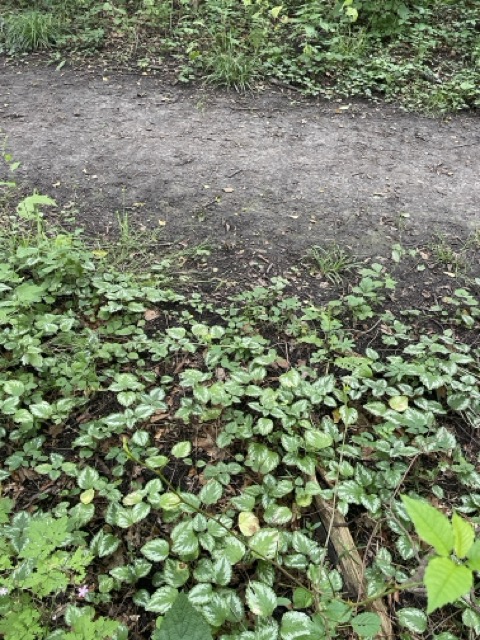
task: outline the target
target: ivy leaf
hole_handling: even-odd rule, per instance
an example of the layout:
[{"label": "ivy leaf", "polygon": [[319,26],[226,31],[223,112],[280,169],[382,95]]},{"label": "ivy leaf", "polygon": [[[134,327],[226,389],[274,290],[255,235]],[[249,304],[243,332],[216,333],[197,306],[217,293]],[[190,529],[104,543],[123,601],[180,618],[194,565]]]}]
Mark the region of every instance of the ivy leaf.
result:
[{"label": "ivy leaf", "polygon": [[249,546],[252,551],[262,558],[273,559],[277,553],[279,542],[279,531],[274,529],[263,529],[254,534],[252,538],[249,541]]},{"label": "ivy leaf", "polygon": [[422,500],[413,499],[407,496],[401,496],[403,503],[419,537],[432,546],[439,555],[446,556],[452,552],[454,543],[453,527],[446,516],[426,502]]},{"label": "ivy leaf", "polygon": [[271,616],[277,605],[277,597],[274,590],[270,587],[258,581],[252,581],[248,586],[246,592],[246,601],[251,611],[254,615],[266,617]]},{"label": "ivy leaf", "polygon": [[475,534],[473,526],[458,515],[459,514],[453,513],[452,521],[454,540],[454,552],[458,558],[465,558],[467,554],[474,542]]},{"label": "ivy leaf", "polygon": [[216,504],[221,497],[223,493],[223,488],[221,484],[215,479],[210,479],[207,483],[202,489],[199,494],[199,499],[206,505],[211,505]]},{"label": "ivy leaf", "polygon": [[202,616],[192,605],[186,595],[182,593],[178,595],[174,604],[165,615],[160,629],[154,633],[151,640],[212,640],[212,635],[208,624]]},{"label": "ivy leaf", "polygon": [[416,608],[403,608],[398,613],[398,619],[399,623],[410,631],[417,633],[423,633],[427,629],[428,619],[424,611]]},{"label": "ivy leaf", "polygon": [[370,612],[364,612],[352,618],[351,623],[353,630],[361,637],[375,637],[381,628],[381,622],[379,617],[377,614]]},{"label": "ivy leaf", "polygon": [[260,523],[256,515],[250,511],[243,511],[238,514],[238,527],[245,537],[249,538],[259,531],[260,531]]},{"label": "ivy leaf", "polygon": [[169,545],[167,541],[162,539],[157,538],[149,541],[140,549],[141,553],[149,560],[153,562],[160,562],[164,560],[168,557],[169,551]]},{"label": "ivy leaf", "polygon": [[450,558],[444,557],[435,557],[429,561],[425,572],[424,581],[427,591],[428,602],[427,613],[429,614],[446,604],[452,603],[468,593],[472,587],[473,583],[473,575],[471,570],[464,566],[455,564]]}]

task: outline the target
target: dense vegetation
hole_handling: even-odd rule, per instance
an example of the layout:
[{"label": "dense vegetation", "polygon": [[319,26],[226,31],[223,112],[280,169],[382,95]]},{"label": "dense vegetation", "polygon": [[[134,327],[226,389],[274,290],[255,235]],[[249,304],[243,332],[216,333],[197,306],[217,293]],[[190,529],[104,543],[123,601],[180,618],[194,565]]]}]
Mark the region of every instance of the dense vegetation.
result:
[{"label": "dense vegetation", "polygon": [[271,79],[290,85],[307,94],[326,96],[362,96],[400,101],[407,107],[436,113],[480,106],[480,13],[477,0],[287,0],[283,3],[248,0],[35,0],[4,0],[0,23],[0,51],[11,54],[40,49],[52,49],[52,60],[60,64],[86,56],[135,65],[145,71],[171,69],[183,83],[198,78],[219,85],[244,89]]},{"label": "dense vegetation", "polygon": [[[399,303],[390,269],[407,260],[421,279],[428,253],[394,247],[391,262],[354,266],[343,251],[316,250],[309,265],[340,285],[323,304],[293,296],[284,278],[231,295],[201,292],[173,277],[174,257],[150,261],[148,268],[132,271],[140,250],[125,233],[114,248],[93,246],[77,231],[51,228],[41,213],[56,203],[37,193],[17,203],[14,182],[2,185],[0,252],[0,438],[2,442],[0,514],[0,634],[7,640],[96,640],[103,639],[202,640],[309,640],[384,636],[402,639],[469,640],[480,635],[479,570],[480,475],[478,471],[480,410],[479,369],[480,279],[466,273],[449,294],[418,310]],[[432,258],[454,262],[444,245]],[[478,233],[464,249],[478,253]]]}]

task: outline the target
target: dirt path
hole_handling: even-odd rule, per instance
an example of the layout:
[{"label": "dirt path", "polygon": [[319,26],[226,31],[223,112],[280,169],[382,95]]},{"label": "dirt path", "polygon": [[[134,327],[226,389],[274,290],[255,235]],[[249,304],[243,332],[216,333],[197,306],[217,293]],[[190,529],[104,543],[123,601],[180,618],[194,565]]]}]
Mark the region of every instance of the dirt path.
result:
[{"label": "dirt path", "polygon": [[127,210],[131,221],[164,226],[166,240],[210,238],[214,243],[248,247],[297,258],[312,245],[333,240],[351,246],[358,254],[376,254],[392,242],[417,243],[438,230],[461,238],[480,226],[480,123],[477,116],[460,116],[444,121],[402,113],[390,107],[354,104],[344,109],[341,105],[299,100],[296,93],[271,89],[250,96],[225,95],[173,87],[160,79],[131,75],[117,76],[47,68],[0,68],[0,127],[8,136],[9,149],[22,166],[19,176],[24,184],[54,195],[63,206],[73,201],[80,212],[78,218],[102,232],[112,227],[116,211]]}]

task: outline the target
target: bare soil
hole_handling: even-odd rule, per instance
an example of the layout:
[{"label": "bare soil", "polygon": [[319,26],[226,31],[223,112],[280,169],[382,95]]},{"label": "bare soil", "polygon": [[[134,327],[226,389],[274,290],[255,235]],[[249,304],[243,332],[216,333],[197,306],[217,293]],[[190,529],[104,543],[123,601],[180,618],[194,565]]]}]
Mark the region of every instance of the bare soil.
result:
[{"label": "bare soil", "polygon": [[8,137],[8,149],[21,164],[17,180],[27,189],[35,188],[56,198],[60,206],[78,210],[77,220],[98,234],[113,233],[117,212],[128,213],[130,224],[163,229],[166,243],[182,241],[188,246],[206,239],[238,259],[256,252],[268,261],[285,264],[304,255],[312,245],[335,241],[360,256],[382,255],[393,242],[419,246],[437,233],[443,233],[455,243],[480,228],[480,125],[478,116],[466,114],[444,119],[433,119],[403,112],[391,106],[301,99],[298,93],[276,85],[246,95],[219,93],[206,88],[187,89],[161,77],[115,73],[93,68],[56,70],[52,67],[25,64],[10,67],[0,61],[0,127]]}]

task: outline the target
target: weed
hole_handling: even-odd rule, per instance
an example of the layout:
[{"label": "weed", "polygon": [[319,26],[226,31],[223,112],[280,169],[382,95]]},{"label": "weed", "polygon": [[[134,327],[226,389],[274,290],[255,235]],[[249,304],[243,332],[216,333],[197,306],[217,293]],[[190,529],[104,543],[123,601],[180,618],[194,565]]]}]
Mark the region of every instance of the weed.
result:
[{"label": "weed", "polygon": [[358,262],[346,251],[336,244],[333,244],[327,247],[313,246],[310,251],[305,261],[311,265],[313,271],[319,273],[332,282],[337,284],[341,282],[342,277],[358,266]]},{"label": "weed", "polygon": [[4,16],[1,30],[3,35],[4,45],[5,50],[12,52],[23,52],[34,51],[40,49],[47,49],[53,46],[60,36],[62,32],[62,26],[60,21],[55,14],[31,10],[15,13],[9,13]]}]

